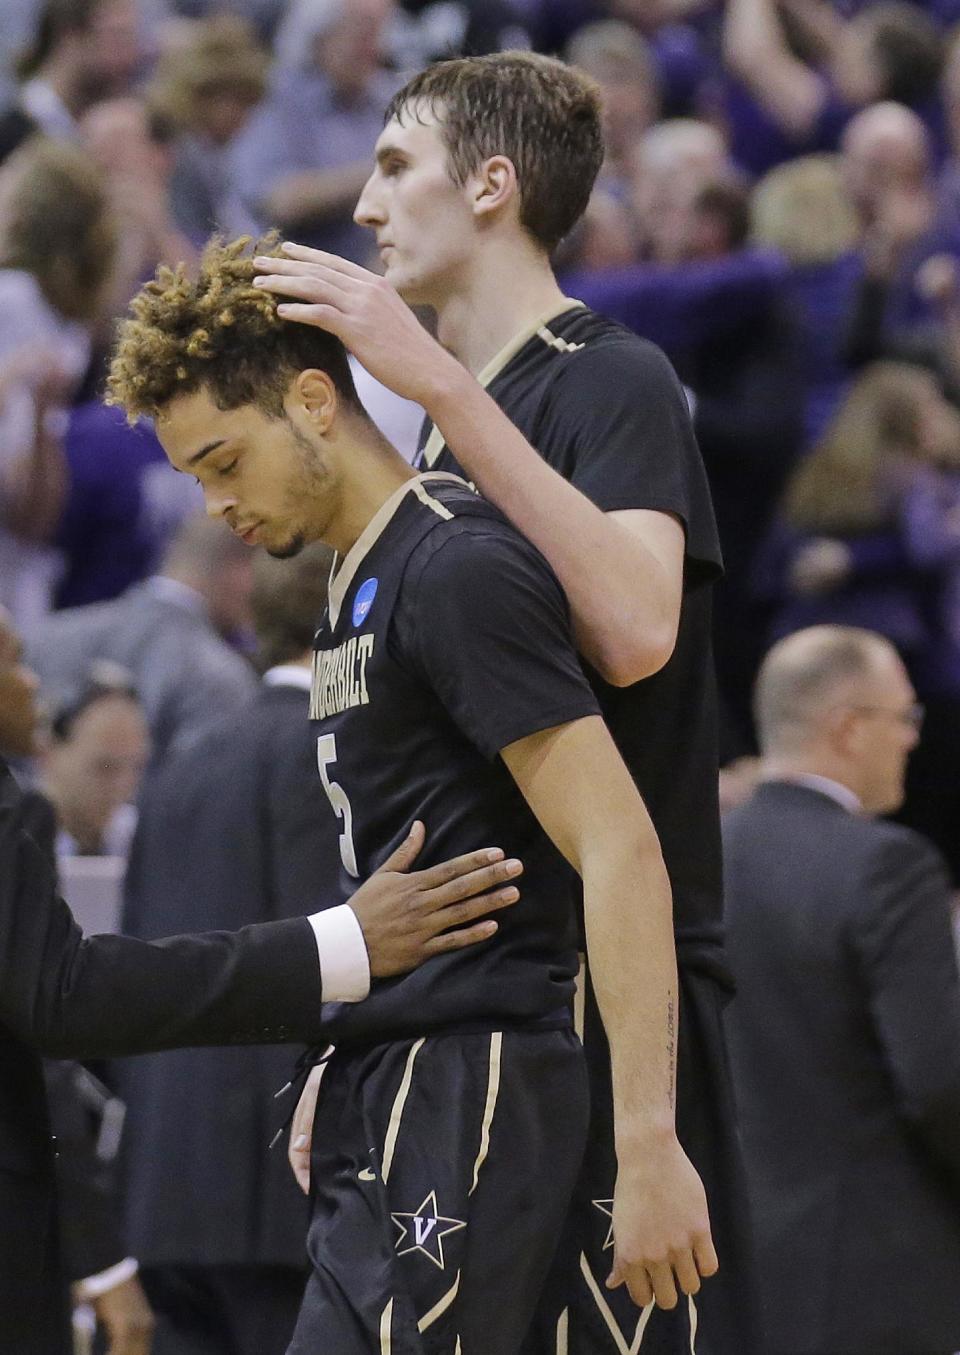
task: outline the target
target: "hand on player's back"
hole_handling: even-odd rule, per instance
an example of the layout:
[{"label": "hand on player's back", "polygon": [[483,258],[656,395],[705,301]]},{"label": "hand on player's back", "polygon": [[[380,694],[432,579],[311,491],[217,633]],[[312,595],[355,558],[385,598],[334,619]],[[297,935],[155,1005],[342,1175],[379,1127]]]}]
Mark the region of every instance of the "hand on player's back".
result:
[{"label": "hand on player's back", "polygon": [[517,902],[520,890],[506,882],[522,873],[523,866],[518,860],[505,860],[501,849],[482,849],[416,872],[410,870],[422,847],[426,831],[420,822],[414,824],[408,837],[375,874],[360,887],[349,902],[363,931],[373,977],[385,977],[409,971],[433,956],[488,940],[498,930],[495,920],[475,920]]},{"label": "hand on player's back", "polygon": [[654,1300],[661,1308],[675,1308],[679,1293],[694,1294],[699,1291],[701,1279],[715,1274],[719,1267],[712,1238],[705,1192],[700,1178],[675,1137],[670,1135],[637,1145],[634,1151],[618,1152],[619,1166],[612,1213],[614,1246],[613,1268],[607,1284],[610,1289],[625,1283],[634,1302],[642,1308]]}]

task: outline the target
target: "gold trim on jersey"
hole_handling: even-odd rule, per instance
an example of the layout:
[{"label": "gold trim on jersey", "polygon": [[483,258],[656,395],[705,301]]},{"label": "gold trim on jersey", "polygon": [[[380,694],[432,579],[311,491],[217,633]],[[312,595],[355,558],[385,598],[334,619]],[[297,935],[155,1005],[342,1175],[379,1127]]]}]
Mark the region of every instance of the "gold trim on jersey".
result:
[{"label": "gold trim on jersey", "polygon": [[365,558],[386,529],[407,494],[413,490],[425,505],[433,508],[441,517],[453,515],[422,489],[424,482],[444,480],[465,484],[461,477],[444,472],[426,472],[414,476],[407,480],[394,491],[372,518],[331,577],[328,597],[329,619],[331,631],[337,626],[341,607],[347,590]]},{"label": "gold trim on jersey", "polygon": [[[538,335],[550,346],[562,352],[574,351],[584,345],[571,345],[553,335],[546,327],[561,315],[573,309],[583,308],[586,304],[576,299],[563,297],[513,336],[494,356],[478,374],[477,379],[480,385],[485,388],[502,372],[507,365],[534,336]],[[434,465],[445,445],[442,435],[435,426],[431,432],[421,454],[420,463],[428,468]]]}]

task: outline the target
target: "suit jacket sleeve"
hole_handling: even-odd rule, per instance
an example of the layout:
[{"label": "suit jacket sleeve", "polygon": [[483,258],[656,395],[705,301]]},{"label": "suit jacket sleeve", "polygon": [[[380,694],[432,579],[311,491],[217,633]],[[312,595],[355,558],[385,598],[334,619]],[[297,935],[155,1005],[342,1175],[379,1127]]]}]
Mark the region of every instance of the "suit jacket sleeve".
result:
[{"label": "suit jacket sleeve", "polygon": [[20,825],[22,794],[9,771],[0,762],[0,1021],[14,1034],[48,1056],[82,1058],[119,1056],[194,1045],[313,1042],[319,1038],[321,997],[316,944],[309,922],[304,918],[265,923],[235,932],[215,932],[148,942],[121,936],[85,937],[57,892],[53,873],[36,844]]},{"label": "suit jacket sleeve", "polygon": [[960,1189],[960,982],[950,920],[949,884],[940,856],[922,839],[906,830],[890,828],[890,835],[873,860],[863,906],[856,919],[854,941],[868,988],[871,1013],[891,1073],[901,1111],[929,1153]]}]

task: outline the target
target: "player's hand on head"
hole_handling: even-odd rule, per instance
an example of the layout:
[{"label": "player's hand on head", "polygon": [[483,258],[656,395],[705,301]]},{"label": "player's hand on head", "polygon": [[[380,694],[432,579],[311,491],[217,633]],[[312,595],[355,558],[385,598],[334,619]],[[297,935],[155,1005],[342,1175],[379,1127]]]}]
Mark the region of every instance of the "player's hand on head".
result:
[{"label": "player's hand on head", "polygon": [[373,977],[385,977],[409,971],[433,956],[489,940],[497,931],[497,923],[485,915],[516,903],[520,891],[508,882],[522,873],[522,863],[506,859],[499,848],[484,848],[418,871],[411,870],[425,839],[423,823],[416,822],[409,835],[374,875],[359,888],[349,902],[364,933]]},{"label": "player's hand on head", "polygon": [[322,328],[337,336],[375,378],[401,396],[426,405],[428,393],[451,367],[462,374],[459,364],[430,336],[393,286],[382,277],[340,257],[308,247],[289,243],[283,245],[284,257],[258,256],[253,260],[258,273],[254,284],[281,298],[278,313],[286,319]]},{"label": "player's hand on head", "polygon": [[625,1283],[634,1302],[642,1308],[653,1302],[665,1309],[676,1307],[681,1295],[697,1294],[702,1280],[716,1273],[719,1265],[711,1234],[706,1197],[700,1178],[674,1135],[621,1154],[612,1210],[614,1262],[606,1287],[615,1288]]}]

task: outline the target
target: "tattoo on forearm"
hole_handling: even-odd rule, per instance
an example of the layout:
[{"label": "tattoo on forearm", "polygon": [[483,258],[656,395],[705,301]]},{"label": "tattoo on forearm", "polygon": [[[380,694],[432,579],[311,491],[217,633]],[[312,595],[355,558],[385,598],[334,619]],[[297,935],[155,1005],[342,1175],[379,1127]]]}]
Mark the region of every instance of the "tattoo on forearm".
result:
[{"label": "tattoo on forearm", "polygon": [[668,1063],[668,1098],[671,1109],[675,1109],[676,1044],[676,1020],[674,999],[668,999],[667,1014],[667,1041]]}]

